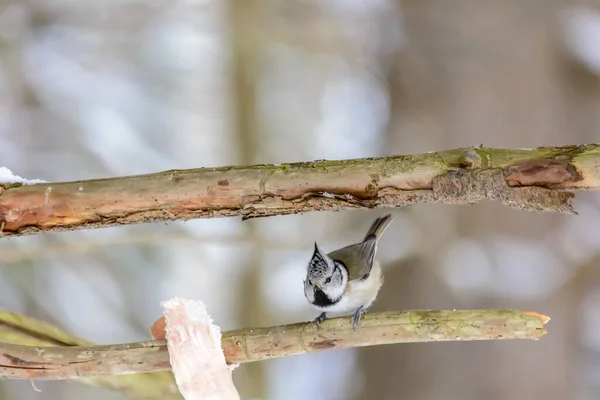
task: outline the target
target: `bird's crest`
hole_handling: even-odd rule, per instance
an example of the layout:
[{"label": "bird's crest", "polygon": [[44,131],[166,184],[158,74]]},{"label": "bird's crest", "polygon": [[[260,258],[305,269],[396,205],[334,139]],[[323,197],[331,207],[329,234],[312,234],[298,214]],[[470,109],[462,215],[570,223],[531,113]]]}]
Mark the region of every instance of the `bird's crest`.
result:
[{"label": "bird's crest", "polygon": [[326,255],[323,254],[318,247],[317,243],[315,241],[315,246],[313,255],[309,264],[309,270],[310,274],[316,278],[320,277],[326,274],[326,273],[329,268],[326,258]]}]

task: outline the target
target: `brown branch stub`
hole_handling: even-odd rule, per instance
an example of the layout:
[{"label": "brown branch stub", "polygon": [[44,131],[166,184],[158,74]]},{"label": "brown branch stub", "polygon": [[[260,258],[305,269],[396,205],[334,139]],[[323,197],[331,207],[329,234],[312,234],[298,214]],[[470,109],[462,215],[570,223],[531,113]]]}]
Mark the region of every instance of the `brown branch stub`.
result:
[{"label": "brown branch stub", "polygon": [[153,174],[75,182],[45,183],[30,185],[5,185],[0,195],[0,224],[4,227],[0,236],[15,236],[42,232],[104,227],[155,221],[240,216],[244,219],[315,211],[383,207],[399,207],[420,203],[472,204],[485,199],[499,201],[509,206],[524,210],[572,213],[571,200],[573,196],[563,190],[600,190],[600,143],[579,146],[547,147],[523,150],[476,148],[468,148],[406,156],[268,165],[240,166],[167,171]]},{"label": "brown branch stub", "polygon": [[[227,364],[245,363],[310,352],[388,344],[440,341],[456,341],[512,339],[539,339],[546,333],[544,326],[550,318],[537,313],[509,310],[420,311],[416,310],[377,313],[365,315],[357,331],[353,330],[349,317],[336,318],[325,321],[317,327],[314,323],[299,323],[267,328],[247,328],[223,333],[221,343]],[[0,378],[25,379],[61,379],[169,370],[170,366],[166,340],[157,340],[148,342],[103,346],[40,347],[13,345],[0,343]]]}]

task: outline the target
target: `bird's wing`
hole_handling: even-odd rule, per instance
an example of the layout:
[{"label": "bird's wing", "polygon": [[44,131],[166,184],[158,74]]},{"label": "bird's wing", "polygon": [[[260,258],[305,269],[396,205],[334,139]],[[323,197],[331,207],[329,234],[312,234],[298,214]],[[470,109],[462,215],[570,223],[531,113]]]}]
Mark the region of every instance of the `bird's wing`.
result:
[{"label": "bird's wing", "polygon": [[349,280],[358,280],[367,278],[369,275],[371,270],[376,249],[376,239],[375,238],[356,244],[350,245],[330,253],[329,257],[335,260],[342,262],[347,268]]},{"label": "bird's wing", "polygon": [[370,274],[377,248],[377,242],[383,233],[393,220],[393,215],[389,214],[375,220],[371,226],[362,242],[344,247],[329,254],[330,258],[342,262],[348,270],[349,280],[355,280],[366,279]]}]

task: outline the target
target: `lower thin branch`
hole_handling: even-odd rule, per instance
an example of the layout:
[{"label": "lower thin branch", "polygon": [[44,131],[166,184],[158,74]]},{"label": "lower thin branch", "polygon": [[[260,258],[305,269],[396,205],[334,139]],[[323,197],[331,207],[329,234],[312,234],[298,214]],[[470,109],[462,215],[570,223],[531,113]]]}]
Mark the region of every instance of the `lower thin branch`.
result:
[{"label": "lower thin branch", "polygon": [[[541,314],[510,310],[457,310],[453,311],[403,311],[378,313],[366,315],[357,330],[353,330],[349,317],[336,318],[324,321],[318,327],[313,323],[299,323],[267,328],[247,328],[223,333],[222,345],[227,363],[237,364],[319,351],[398,343],[511,339],[538,339],[546,333],[544,325],[549,319]],[[0,378],[19,379],[64,379],[170,370],[169,355],[164,339],[145,342],[102,346],[68,347],[35,347],[0,343]]]},{"label": "lower thin branch", "polygon": [[[52,353],[57,349],[73,348],[77,345],[79,349],[95,346],[92,342],[70,335],[59,328],[53,325],[28,317],[14,313],[0,310],[0,355],[10,357],[12,353],[4,351],[6,346],[13,344],[28,348],[49,349]],[[106,388],[121,393],[129,398],[143,400],[182,400],[172,375],[169,371],[161,372],[143,373],[132,375],[108,376],[93,376],[77,380],[79,383]],[[54,346],[67,346],[65,347],[52,347]],[[3,376],[0,372],[0,380]]]}]

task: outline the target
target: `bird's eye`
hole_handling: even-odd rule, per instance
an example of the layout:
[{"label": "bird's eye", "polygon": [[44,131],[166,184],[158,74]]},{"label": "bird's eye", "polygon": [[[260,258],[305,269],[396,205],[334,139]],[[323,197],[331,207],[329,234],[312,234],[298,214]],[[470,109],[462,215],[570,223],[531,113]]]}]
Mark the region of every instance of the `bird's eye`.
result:
[{"label": "bird's eye", "polygon": [[328,277],[325,281],[326,284],[329,284],[331,281],[331,277]]}]

